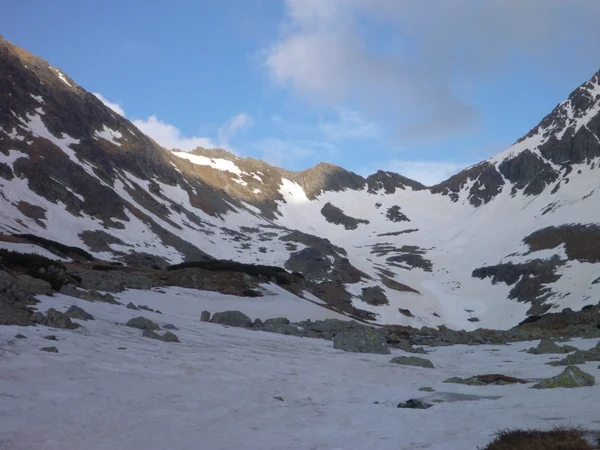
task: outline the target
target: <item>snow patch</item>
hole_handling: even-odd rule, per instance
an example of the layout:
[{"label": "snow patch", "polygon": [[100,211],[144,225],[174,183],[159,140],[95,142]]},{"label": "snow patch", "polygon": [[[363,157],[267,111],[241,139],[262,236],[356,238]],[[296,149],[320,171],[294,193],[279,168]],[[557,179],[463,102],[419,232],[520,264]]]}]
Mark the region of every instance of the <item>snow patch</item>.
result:
[{"label": "snow patch", "polygon": [[118,146],[122,145],[115,139],[122,139],[123,137],[121,133],[110,128],[103,124],[103,130],[96,130],[93,135],[97,138],[101,138],[108,141],[113,144]]},{"label": "snow patch", "polygon": [[14,162],[20,158],[29,158],[29,155],[26,154],[17,150],[10,149],[9,151],[8,149],[8,155],[4,155],[6,154],[0,152],[0,161],[8,165],[12,168],[14,168]]},{"label": "snow patch", "polygon": [[302,187],[298,184],[285,178],[282,178],[280,187],[279,191],[283,198],[285,203],[296,204],[308,203],[310,201],[307,197]]},{"label": "snow patch", "polygon": [[40,96],[34,95],[35,94],[30,94],[31,97],[38,102],[43,104],[44,103],[44,99]]},{"label": "snow patch", "polygon": [[37,137],[43,138],[48,140],[61,149],[71,160],[77,164],[81,164],[74,150],[69,147],[72,145],[81,143],[79,139],[75,139],[64,133],[62,133],[60,138],[52,134],[47,128],[38,114],[32,115],[27,112],[25,119],[18,117],[19,121],[23,124],[21,127],[28,130]]},{"label": "snow patch", "polygon": [[57,69],[50,66],[48,67],[53,70],[54,70],[60,80],[67,85],[67,86],[72,87],[72,86],[66,78],[62,72],[61,72]]},{"label": "snow patch", "polygon": [[213,168],[218,170],[225,171],[233,173],[240,176],[242,172],[238,166],[232,161],[220,158],[211,158],[203,156],[191,154],[186,152],[173,152],[174,155],[180,158],[189,160],[191,162],[198,165],[209,166]]}]

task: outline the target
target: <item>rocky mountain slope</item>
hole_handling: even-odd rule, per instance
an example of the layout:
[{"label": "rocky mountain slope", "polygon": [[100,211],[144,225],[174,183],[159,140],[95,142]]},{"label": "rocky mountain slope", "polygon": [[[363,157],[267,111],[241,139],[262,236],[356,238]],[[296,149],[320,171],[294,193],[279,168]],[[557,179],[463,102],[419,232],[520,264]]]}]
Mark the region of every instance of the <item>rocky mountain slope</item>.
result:
[{"label": "rocky mountain slope", "polygon": [[504,153],[467,169],[431,189],[397,174],[380,171],[366,179],[327,163],[296,174],[256,160],[239,158],[223,150],[169,151],[161,147],[55,67],[0,38],[0,233],[9,234],[29,233],[81,248],[102,260],[152,267],[213,258],[280,266],[301,274],[314,285],[313,293],[336,308],[375,323],[459,328],[509,328],[530,315],[570,307],[576,309],[599,301],[600,286],[600,227],[597,210],[600,205],[600,72],[576,90],[535,128]]}]

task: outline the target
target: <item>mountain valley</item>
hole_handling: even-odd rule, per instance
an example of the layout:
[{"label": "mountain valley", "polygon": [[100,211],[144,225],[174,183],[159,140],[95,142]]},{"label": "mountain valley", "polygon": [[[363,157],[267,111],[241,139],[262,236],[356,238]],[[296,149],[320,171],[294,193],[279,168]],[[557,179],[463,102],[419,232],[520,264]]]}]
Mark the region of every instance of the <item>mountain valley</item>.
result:
[{"label": "mountain valley", "polygon": [[2,107],[0,113],[0,229],[5,235],[32,234],[86,250],[99,260],[163,269],[175,263],[216,259],[283,267],[302,274],[313,286],[313,293],[337,309],[376,324],[447,327],[468,330],[483,328],[508,329],[532,315],[595,304],[599,297],[600,227],[597,223],[600,163],[600,72],[592,77],[514,145],[494,158],[466,169],[438,185],[429,188],[395,173],[380,171],[366,178],[325,163],[299,173],[290,172],[254,159],[243,159],[223,150],[198,149],[189,153],[164,149],[58,69],[2,39],[0,46]]}]

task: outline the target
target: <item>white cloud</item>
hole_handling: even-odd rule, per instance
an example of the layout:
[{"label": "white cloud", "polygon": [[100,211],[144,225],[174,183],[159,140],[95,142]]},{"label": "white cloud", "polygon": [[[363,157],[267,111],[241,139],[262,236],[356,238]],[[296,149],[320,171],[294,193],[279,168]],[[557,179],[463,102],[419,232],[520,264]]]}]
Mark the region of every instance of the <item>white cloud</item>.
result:
[{"label": "white cloud", "polygon": [[218,131],[218,137],[220,146],[226,147],[229,146],[230,140],[241,132],[247,129],[252,126],[253,122],[252,118],[248,114],[244,113],[240,113],[233,117],[220,127]]},{"label": "white cloud", "polygon": [[191,151],[198,147],[201,147],[209,149],[218,147],[213,140],[207,137],[185,137],[178,128],[162,121],[152,114],[148,119],[142,120],[134,120],[133,123],[139,130],[156,141],[160,145],[168,149],[178,149],[184,151]]},{"label": "white cloud", "polygon": [[319,127],[320,131],[324,134],[325,138],[332,141],[340,141],[348,139],[361,139],[376,138],[381,136],[382,132],[381,128],[377,122],[365,120],[357,111],[346,109],[340,109],[338,112],[338,117],[336,121],[320,122]]},{"label": "white cloud", "polygon": [[[217,134],[217,141],[209,137],[189,136],[184,136],[180,129],[159,119],[156,115],[152,115],[146,119],[138,119],[131,121],[139,130],[154,140],[160,145],[168,149],[176,149],[184,151],[191,151],[199,147],[210,149],[220,147],[231,151],[230,140],[239,133],[252,125],[253,121],[251,117],[244,113],[240,113],[229,120],[218,129]],[[103,104],[122,116],[126,117],[125,110],[117,103],[111,102],[99,93],[93,93]]]},{"label": "white cloud", "polygon": [[318,105],[336,107],[351,103],[396,118],[400,136],[405,139],[439,138],[469,129],[477,124],[480,113],[469,100],[465,87],[486,82],[503,74],[531,69],[532,63],[540,73],[564,73],[586,55],[593,54],[600,36],[600,29],[595,22],[600,13],[600,2],[596,0],[577,0],[577,7],[563,0],[427,0],[285,0],[286,14],[279,38],[264,51],[264,63],[270,79],[278,86],[291,91],[301,98]]},{"label": "white cloud", "polygon": [[99,93],[91,93],[96,97],[106,106],[118,114],[124,117],[125,117],[125,112],[123,108],[117,103],[114,103],[109,101]]},{"label": "white cloud", "polygon": [[255,141],[250,144],[249,149],[254,153],[260,155],[260,159],[269,164],[274,166],[286,168],[290,170],[298,170],[297,164],[311,157],[319,156],[320,160],[328,160],[336,153],[337,149],[331,144],[326,142],[312,141],[296,141],[270,137]]},{"label": "white cloud", "polygon": [[391,160],[376,168],[363,168],[356,172],[364,176],[368,175],[379,169],[387,171],[394,172],[419,182],[427,186],[433,186],[445,180],[471,165],[471,163],[458,163],[449,161]]}]

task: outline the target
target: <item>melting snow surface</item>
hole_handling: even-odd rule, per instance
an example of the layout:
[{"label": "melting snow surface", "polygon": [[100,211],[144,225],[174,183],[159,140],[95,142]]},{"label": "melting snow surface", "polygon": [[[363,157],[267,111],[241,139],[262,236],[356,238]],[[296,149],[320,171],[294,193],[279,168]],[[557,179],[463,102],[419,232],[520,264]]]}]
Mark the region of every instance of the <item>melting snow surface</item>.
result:
[{"label": "melting snow surface", "polygon": [[67,86],[72,87],[72,86],[66,78],[63,73],[58,70],[59,69],[53,69],[56,71],[57,75],[61,81],[63,81]]},{"label": "melting snow surface", "polygon": [[8,165],[12,168],[15,161],[20,158],[29,158],[29,155],[26,154],[17,150],[11,150],[8,150],[8,155],[6,155],[2,153],[0,153],[0,161]]},{"label": "melting snow surface", "polygon": [[15,128],[9,133],[4,132],[9,138],[14,140],[23,141],[25,140],[25,137],[18,134],[18,130]]},{"label": "melting snow surface", "polygon": [[[84,322],[79,330],[2,326],[0,337],[2,368],[0,379],[0,442],[2,447],[13,450],[106,449],[135,450],[192,449],[377,449],[410,450],[422,447],[431,450],[473,449],[488,444],[497,430],[519,427],[548,429],[562,425],[597,428],[597,386],[572,389],[533,390],[527,385],[477,387],[442,383],[447,377],[497,373],[531,379],[554,376],[564,369],[545,365],[553,355],[534,355],[518,352],[538,342],[496,346],[457,346],[436,348],[427,356],[437,368],[429,369],[389,364],[390,358],[407,354],[395,349],[391,355],[355,354],[334,350],[330,341],[281,335],[222,326],[198,321],[201,310],[213,301],[215,310],[245,306],[250,313],[255,304],[257,317],[262,306],[253,298],[217,298],[215,294],[168,289],[165,295],[147,291],[127,291],[118,300],[160,309],[164,314],[130,310],[121,305],[88,302],[58,294],[53,297],[41,297],[40,311],[52,307],[63,311],[75,303],[93,315],[96,320]],[[141,337],[142,331],[122,326],[128,319],[141,315],[162,324],[173,323],[181,343],[166,343]],[[412,398],[443,401],[426,410],[397,409],[397,404]],[[597,362],[579,366],[599,379]],[[570,344],[589,350],[597,341],[575,340]],[[59,354],[39,352],[39,347],[56,345]],[[58,342],[42,339],[46,334],[56,334]],[[437,392],[420,392],[418,388],[432,386]],[[16,333],[23,333],[28,339],[13,339]],[[292,307],[284,298],[273,298],[287,306]]]},{"label": "melting snow surface", "polygon": [[40,96],[34,95],[35,94],[30,94],[31,97],[35,100],[40,103],[44,103],[44,99]]},{"label": "melting snow surface", "polygon": [[120,146],[121,144],[115,139],[122,139],[123,137],[121,133],[110,128],[103,124],[103,130],[97,130],[93,133],[95,137],[104,139],[110,142],[115,145]]},{"label": "melting snow surface", "polygon": [[218,170],[227,171],[239,175],[243,174],[238,166],[233,162],[225,159],[219,158],[211,158],[199,155],[196,155],[185,152],[173,152],[174,155],[179,157],[190,161],[195,164],[209,166],[213,168]]}]

